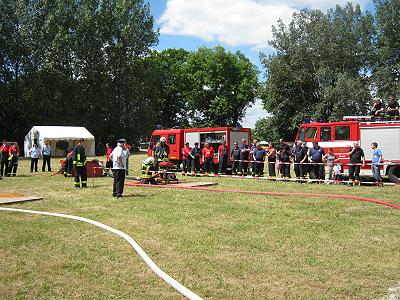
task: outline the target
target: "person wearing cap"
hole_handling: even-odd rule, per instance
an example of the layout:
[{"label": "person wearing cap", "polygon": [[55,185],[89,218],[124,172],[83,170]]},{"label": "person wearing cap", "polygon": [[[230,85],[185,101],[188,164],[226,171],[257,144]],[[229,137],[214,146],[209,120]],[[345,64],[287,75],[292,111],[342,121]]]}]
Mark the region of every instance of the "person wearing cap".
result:
[{"label": "person wearing cap", "polygon": [[184,148],[182,148],[182,158],[183,170],[182,175],[184,175],[191,172],[191,164],[192,158],[190,155],[190,153],[192,149],[189,145],[189,142],[186,142]]},{"label": "person wearing cap", "polygon": [[127,165],[128,155],[127,151],[125,147],[126,140],[122,138],[117,141],[117,147],[115,147],[110,156],[113,162],[112,170],[114,175],[113,192],[113,197],[122,197],[123,193],[125,177]]},{"label": "person wearing cap", "polygon": [[240,157],[240,152],[241,152],[237,141],[236,143],[235,141],[234,146],[231,152],[231,158],[230,156],[232,163],[232,175],[237,175],[240,170],[240,161],[239,163]]},{"label": "person wearing cap", "polygon": [[75,168],[75,176],[74,180],[76,189],[77,188],[87,188],[87,177],[86,160],[85,149],[81,143],[85,140],[83,139],[79,139],[77,146],[74,148],[72,156],[73,164]]},{"label": "person wearing cap", "polygon": [[200,171],[200,159],[202,155],[201,150],[199,147],[199,143],[197,142],[194,143],[194,148],[190,151],[190,155],[192,159],[192,176],[196,176],[197,173],[195,173]]},{"label": "person wearing cap", "polygon": [[0,147],[1,157],[1,170],[0,177],[6,176],[8,167],[9,148],[6,138],[5,140],[4,138],[3,143]]},{"label": "person wearing cap", "polygon": [[166,143],[166,139],[165,137],[161,137],[160,140],[160,144],[154,149],[154,153],[153,155],[156,167],[158,168],[159,164],[159,162],[164,162],[168,161],[168,157],[170,152],[169,146]]},{"label": "person wearing cap", "polygon": [[225,175],[226,173],[227,166],[228,160],[228,149],[226,144],[224,143],[226,142],[222,142],[218,149],[218,153],[219,169],[219,174],[221,175]]},{"label": "person wearing cap", "polygon": [[43,159],[42,172],[45,172],[46,166],[47,163],[48,172],[51,172],[51,167],[50,163],[51,159],[51,154],[52,150],[50,145],[49,145],[47,140],[45,140],[44,143],[44,145],[42,149],[42,155]]}]

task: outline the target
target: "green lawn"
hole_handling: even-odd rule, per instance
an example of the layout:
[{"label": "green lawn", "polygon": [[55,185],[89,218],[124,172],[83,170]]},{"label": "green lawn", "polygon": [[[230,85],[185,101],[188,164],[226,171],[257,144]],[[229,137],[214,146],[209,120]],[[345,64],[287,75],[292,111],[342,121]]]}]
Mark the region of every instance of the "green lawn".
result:
[{"label": "green lawn", "polygon": [[[28,161],[21,160],[18,177],[0,180],[0,193],[18,193],[44,196],[43,201],[6,206],[78,215],[102,222],[126,233],[136,240],[155,262],[167,273],[204,298],[213,299],[337,299],[375,299],[387,296],[389,289],[400,287],[400,211],[380,205],[350,200],[251,195],[185,190],[168,190],[138,187],[125,187],[125,197],[118,200],[112,197],[112,178],[89,179],[89,189],[75,190],[71,177],[40,175],[30,176]],[[152,273],[125,241],[96,227],[78,222],[51,217],[0,212],[0,299],[115,299],[181,299],[180,295]],[[348,194],[374,198],[400,204],[400,186],[376,187],[354,187],[216,178],[200,179],[217,181],[220,188],[237,188],[250,190],[283,191]],[[143,155],[133,155],[130,162],[131,174],[140,166]]]}]

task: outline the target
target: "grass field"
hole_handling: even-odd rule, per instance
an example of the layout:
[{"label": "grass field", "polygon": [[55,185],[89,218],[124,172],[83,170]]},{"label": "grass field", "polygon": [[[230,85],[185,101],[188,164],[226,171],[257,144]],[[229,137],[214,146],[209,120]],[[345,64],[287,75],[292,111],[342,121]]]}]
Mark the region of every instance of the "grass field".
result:
[{"label": "grass field", "polygon": [[[6,206],[11,207],[72,214],[99,221],[122,231],[134,238],[157,264],[167,273],[202,297],[212,299],[389,299],[389,290],[400,286],[400,211],[380,205],[350,200],[251,195],[184,190],[166,190],[138,187],[126,187],[124,199],[112,198],[112,178],[89,179],[89,189],[75,190],[72,179],[47,174],[29,175],[29,161],[20,160],[19,177],[0,180],[0,193],[19,193],[44,197],[43,201]],[[78,222],[50,217],[0,212],[0,299],[182,299],[180,295],[152,273],[125,241],[96,227]],[[400,205],[400,186],[380,187],[349,187],[337,185],[324,185],[214,178],[220,188],[237,188],[249,190],[348,194],[375,198]],[[130,160],[131,174],[140,166],[143,155],[133,155]]]}]

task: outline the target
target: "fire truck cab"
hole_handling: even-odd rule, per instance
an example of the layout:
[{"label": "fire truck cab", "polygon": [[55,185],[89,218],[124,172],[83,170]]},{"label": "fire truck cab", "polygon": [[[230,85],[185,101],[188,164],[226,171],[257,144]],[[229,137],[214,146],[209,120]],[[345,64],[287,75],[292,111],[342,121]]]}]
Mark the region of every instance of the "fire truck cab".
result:
[{"label": "fire truck cab", "polygon": [[391,181],[396,183],[400,183],[400,121],[376,121],[368,119],[368,117],[344,117],[342,122],[312,123],[301,124],[295,140],[301,140],[306,142],[307,147],[312,147],[312,142],[317,141],[319,145],[326,150],[331,147],[342,165],[342,171],[348,171],[349,153],[354,142],[358,142],[363,150],[365,155],[367,166],[361,169],[361,175],[366,176],[372,176],[371,167],[368,163],[371,163],[372,155],[371,142],[378,142],[378,148],[382,149],[384,166],[382,174],[388,176]]},{"label": "fire truck cab", "polygon": [[153,155],[153,149],[161,137],[165,137],[170,149],[169,160],[173,162],[178,167],[182,159],[182,149],[187,141],[193,149],[195,141],[199,143],[200,148],[204,147],[205,142],[208,142],[215,149],[214,163],[218,163],[218,148],[220,144],[225,142],[227,145],[229,153],[233,146],[234,142],[239,142],[240,144],[241,139],[246,139],[248,145],[250,144],[251,138],[251,128],[214,127],[212,128],[201,128],[179,129],[162,129],[153,131],[150,140],[148,151],[149,156]]}]

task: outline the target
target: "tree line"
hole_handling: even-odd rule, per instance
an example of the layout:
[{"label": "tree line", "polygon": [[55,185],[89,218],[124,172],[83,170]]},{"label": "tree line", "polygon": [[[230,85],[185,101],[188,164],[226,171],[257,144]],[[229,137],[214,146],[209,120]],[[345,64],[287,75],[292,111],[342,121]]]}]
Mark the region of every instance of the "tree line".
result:
[{"label": "tree line", "polygon": [[170,49],[160,52],[151,49],[158,43],[158,30],[154,29],[154,20],[148,4],[141,0],[45,0],[41,1],[11,0],[1,0],[0,5],[0,122],[0,137],[21,141],[32,125],[63,125],[86,126],[94,135],[98,143],[106,143],[121,135],[134,143],[160,125],[165,127],[182,126],[195,126],[234,125],[243,117],[245,110],[256,98],[258,86],[257,69],[242,53],[228,53],[221,46],[212,49],[203,47],[192,53],[181,49]]},{"label": "tree line", "polygon": [[371,98],[376,95],[384,99],[393,94],[399,96],[400,88],[400,0],[374,0],[375,13],[362,12],[360,6],[349,3],[343,7],[337,6],[325,13],[319,10],[304,9],[294,15],[292,20],[288,25],[280,21],[273,28],[273,38],[269,45],[276,49],[275,53],[268,56],[261,54],[261,61],[265,68],[266,79],[262,89],[261,94],[265,108],[271,115],[257,122],[255,134],[267,140],[277,141],[281,137],[292,141],[299,125],[307,118],[329,121],[337,121],[346,115],[366,115],[371,104]]},{"label": "tree line", "polygon": [[289,25],[279,21],[273,29],[273,38],[269,43],[276,51],[271,55],[259,55],[265,70],[265,79],[260,80],[258,68],[240,52],[230,53],[220,46],[213,48],[201,47],[196,52],[181,49],[153,50],[158,42],[159,31],[155,28],[149,5],[144,0],[1,0],[0,8],[0,137],[21,141],[32,125],[66,125],[87,127],[101,144],[122,136],[133,142],[149,134],[158,125],[173,127],[236,125],[242,120],[247,109],[258,97],[263,100],[265,108],[272,115],[257,122],[255,134],[262,139],[276,140],[280,137],[292,139],[296,128],[307,117],[335,120],[349,114],[361,114],[367,111],[372,92],[384,97],[399,93],[400,57],[400,4],[398,0],[375,0],[376,13],[362,12],[359,6],[350,4],[326,11],[305,9],[294,15]]}]

